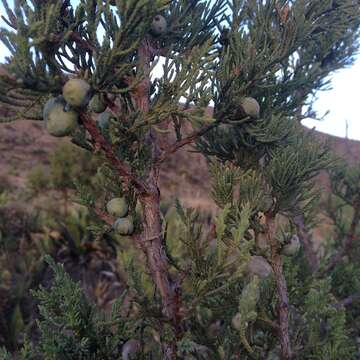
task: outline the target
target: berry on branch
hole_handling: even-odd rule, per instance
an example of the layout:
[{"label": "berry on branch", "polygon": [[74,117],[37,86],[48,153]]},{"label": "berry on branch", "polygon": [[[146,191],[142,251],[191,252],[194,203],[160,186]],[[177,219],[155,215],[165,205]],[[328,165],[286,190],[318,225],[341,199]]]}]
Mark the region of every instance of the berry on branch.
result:
[{"label": "berry on branch", "polygon": [[246,266],[246,272],[251,276],[257,275],[260,278],[265,278],[269,276],[272,272],[272,269],[269,263],[261,256],[251,256],[251,257]]},{"label": "berry on branch", "polygon": [[66,104],[62,96],[57,98],[52,98],[45,104],[43,112],[43,116],[46,123],[46,128],[50,135],[58,137],[66,136],[71,134],[76,128],[78,124],[78,115],[74,110],[65,111]]},{"label": "berry on branch", "polygon": [[68,104],[74,107],[85,107],[88,103],[90,99],[90,85],[85,81],[81,79],[72,79],[67,81],[63,88],[63,95],[65,99]]},{"label": "berry on branch", "polygon": [[241,100],[240,105],[242,109],[246,115],[251,117],[252,118],[258,118],[260,114],[260,107],[258,103],[254,98],[250,97],[246,97]]},{"label": "berry on branch", "polygon": [[103,101],[103,96],[100,94],[95,94],[91,99],[89,104],[90,110],[96,113],[101,113],[105,111],[107,107],[107,106],[104,100]]},{"label": "berry on branch", "polygon": [[156,15],[151,25],[151,33],[155,36],[160,36],[165,34],[167,30],[167,22],[165,18],[161,15]]},{"label": "berry on branch", "polygon": [[114,198],[108,202],[106,206],[107,212],[111,215],[115,217],[119,217],[120,218],[126,216],[126,215],[128,211],[128,205],[125,199],[126,198]]},{"label": "berry on branch", "polygon": [[119,218],[115,221],[114,226],[115,231],[121,235],[130,235],[133,233],[134,229],[134,225],[133,220],[131,216],[130,216],[123,218]]},{"label": "berry on branch", "polygon": [[293,256],[297,254],[300,249],[301,246],[300,241],[297,235],[293,235],[290,240],[290,242],[283,246],[281,250],[281,253],[286,256]]}]

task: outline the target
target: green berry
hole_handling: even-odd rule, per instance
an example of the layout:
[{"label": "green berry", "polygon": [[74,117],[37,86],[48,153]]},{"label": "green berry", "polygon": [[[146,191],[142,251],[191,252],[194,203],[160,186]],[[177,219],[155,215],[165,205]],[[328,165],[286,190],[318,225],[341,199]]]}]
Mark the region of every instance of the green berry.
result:
[{"label": "green berry", "polygon": [[130,235],[133,233],[134,229],[134,225],[133,220],[131,216],[130,216],[123,218],[119,218],[115,221],[114,226],[115,231],[121,235]]},{"label": "green berry", "polygon": [[256,246],[258,250],[263,251],[265,251],[269,249],[269,246],[267,237],[265,233],[260,232],[256,235],[255,240]]},{"label": "green berry", "polygon": [[67,81],[63,88],[63,96],[67,103],[74,107],[83,107],[87,105],[89,101],[90,97],[90,85],[85,81],[81,79],[72,79]]},{"label": "green berry", "polygon": [[112,113],[108,112],[104,112],[100,114],[97,119],[97,124],[99,128],[103,131],[106,130],[109,126],[111,118],[113,117]]},{"label": "green berry", "polygon": [[266,260],[266,259],[261,256],[251,256],[250,260],[247,262],[246,267],[246,272],[251,276],[257,275],[260,278],[265,278],[269,276],[272,272],[272,269],[270,265]]},{"label": "green berry", "polygon": [[231,322],[234,329],[239,330],[237,331],[241,330],[243,324],[242,320],[241,315],[240,313],[236,313],[234,317],[233,317]]},{"label": "green berry", "polygon": [[47,103],[44,108],[43,115],[46,122],[46,128],[50,135],[58,137],[66,136],[71,134],[76,128],[78,124],[78,115],[74,110],[66,111],[64,109],[65,103],[63,99],[57,97],[56,100],[50,99]]},{"label": "green berry", "polygon": [[12,277],[11,273],[7,270],[6,269],[1,272],[0,278],[4,284],[9,284],[11,282],[12,278]]},{"label": "green berry", "polygon": [[280,253],[286,256],[293,256],[297,254],[300,249],[301,246],[300,241],[297,235],[293,235],[291,238],[289,243],[283,246]]},{"label": "green berry", "polygon": [[258,103],[254,98],[250,97],[246,97],[241,100],[240,105],[246,115],[251,117],[254,118],[258,118],[260,114],[260,107]]},{"label": "green berry", "polygon": [[57,96],[59,97],[54,97],[49,99],[45,104],[43,110],[43,120],[46,121],[48,120],[48,117],[51,110],[55,105],[60,104],[63,106],[64,106],[65,102],[62,96]]},{"label": "green berry", "polygon": [[151,31],[153,35],[158,36],[165,34],[167,30],[167,22],[165,18],[161,15],[156,15],[153,20],[152,24],[151,25]]},{"label": "green berry", "polygon": [[128,205],[125,199],[126,198],[114,198],[108,202],[106,206],[107,212],[112,216],[121,218],[122,217],[126,216],[126,215],[128,211]]},{"label": "green berry", "polygon": [[107,107],[107,106],[101,94],[95,94],[91,99],[89,103],[90,110],[91,110],[96,113],[101,113],[105,111]]}]

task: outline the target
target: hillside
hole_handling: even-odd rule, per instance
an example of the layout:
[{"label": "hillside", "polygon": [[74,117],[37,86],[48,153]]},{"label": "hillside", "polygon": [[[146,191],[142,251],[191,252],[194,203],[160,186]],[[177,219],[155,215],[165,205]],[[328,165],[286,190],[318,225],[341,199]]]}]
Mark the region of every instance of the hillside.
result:
[{"label": "hillside", "polygon": [[[35,121],[17,121],[19,122],[0,124],[0,187],[8,186],[19,188],[24,187],[27,173],[37,164],[48,164],[48,155],[56,146],[59,142],[68,140],[54,138],[47,134],[41,122]],[[201,155],[191,152],[191,148],[187,147],[178,152],[165,163],[161,174],[162,194],[164,200],[169,200],[170,196],[179,198],[188,206],[204,208],[212,208],[212,203],[208,196],[208,175],[205,161]],[[328,140],[336,155],[345,157],[349,163],[356,164],[360,162],[360,142],[336,137],[316,132],[316,136],[320,141]],[[320,177],[322,182],[326,181],[324,177]]]}]

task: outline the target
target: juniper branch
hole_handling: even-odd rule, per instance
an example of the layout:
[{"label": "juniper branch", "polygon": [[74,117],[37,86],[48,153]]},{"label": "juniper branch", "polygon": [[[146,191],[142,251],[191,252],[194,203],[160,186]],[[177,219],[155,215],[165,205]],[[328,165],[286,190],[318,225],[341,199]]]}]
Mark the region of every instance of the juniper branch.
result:
[{"label": "juniper branch", "polygon": [[338,263],[342,261],[343,258],[346,254],[351,248],[357,236],[357,227],[360,221],[360,197],[358,197],[355,202],[354,207],[354,212],[352,218],[351,224],[347,235],[343,242],[342,247],[339,249],[337,251],[330,260],[326,267],[321,271],[319,272],[318,277],[324,277],[334,269]]},{"label": "juniper branch", "polygon": [[[147,179],[146,180],[147,192],[140,194],[139,199],[142,205],[144,218],[143,223],[143,233],[141,237],[141,243],[147,258],[147,263],[155,283],[161,295],[162,301],[162,312],[170,321],[176,334],[178,327],[178,320],[177,311],[178,307],[175,296],[177,288],[173,286],[173,281],[169,273],[169,263],[165,254],[162,236],[162,231],[160,209],[160,193],[157,182],[158,176],[158,168],[155,164],[155,159],[158,157],[159,151],[156,135],[151,128],[146,135],[145,140],[151,151],[153,164]],[[150,87],[150,75],[149,71],[150,65],[153,55],[153,48],[146,38],[139,47],[139,69],[145,76],[142,82],[139,84],[136,92],[135,101],[139,110],[146,114],[149,109]],[[177,351],[175,342],[163,343],[163,359],[173,360],[177,358]]]},{"label": "juniper branch", "polygon": [[184,138],[175,142],[166,149],[164,151],[156,161],[156,165],[159,165],[166,160],[169,156],[173,154],[183,147],[192,143],[205,134],[209,131],[216,127],[219,123],[215,122],[214,123],[207,125],[204,126],[199,129],[192,132],[191,134]]},{"label": "juniper branch", "polygon": [[115,168],[118,171],[119,175],[131,184],[133,184],[139,193],[147,193],[148,189],[145,183],[139,179],[132,173],[131,169],[127,166],[120,160],[116,157],[110,144],[106,140],[96,126],[95,123],[88,114],[84,113],[80,113],[80,118],[82,123],[91,136],[95,142],[95,147],[103,150],[106,157],[111,163]]},{"label": "juniper branch", "polygon": [[111,226],[113,226],[115,220],[105,212],[98,208],[99,207],[94,207],[92,210],[96,213],[99,218],[107,224]]},{"label": "juniper branch", "polygon": [[266,230],[268,241],[270,245],[271,255],[271,265],[274,273],[279,301],[278,309],[279,317],[279,332],[281,347],[281,360],[288,360],[292,358],[292,354],[289,330],[289,302],[286,281],[283,272],[283,268],[281,256],[279,252],[279,245],[276,236],[276,227],[274,214],[269,213],[265,215],[266,221]]}]

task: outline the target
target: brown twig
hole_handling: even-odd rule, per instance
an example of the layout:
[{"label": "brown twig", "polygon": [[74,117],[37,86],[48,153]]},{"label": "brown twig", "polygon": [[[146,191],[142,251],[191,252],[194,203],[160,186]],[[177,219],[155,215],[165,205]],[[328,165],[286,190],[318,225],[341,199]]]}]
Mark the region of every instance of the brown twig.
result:
[{"label": "brown twig", "polygon": [[73,31],[70,35],[70,39],[77,43],[82,49],[86,50],[92,54],[94,51],[95,53],[95,47],[92,45],[87,41],[81,38],[78,33],[74,32]]},{"label": "brown twig", "polygon": [[271,320],[266,314],[264,310],[260,312],[257,319],[263,322],[269,326],[278,337],[279,333],[280,328],[278,324],[274,321]]},{"label": "brown twig", "polygon": [[116,157],[110,144],[106,140],[97,128],[94,122],[89,115],[85,113],[81,113],[80,117],[82,123],[91,136],[94,141],[96,147],[102,149],[106,157],[110,162],[116,169],[121,177],[132,184],[136,189],[140,193],[146,193],[148,190],[146,184],[135,176],[131,171],[131,169],[120,160]]},{"label": "brown twig", "polygon": [[6,13],[7,13],[8,17],[8,19],[6,18],[2,15],[1,18],[11,27],[16,30],[17,30],[17,20],[15,15],[13,11],[8,7],[7,3],[4,4],[4,5]]},{"label": "brown twig", "polygon": [[214,122],[214,123],[204,126],[197,130],[192,133],[186,137],[182,139],[177,141],[167,148],[156,161],[156,165],[158,166],[159,165],[166,160],[169,156],[177,151],[181,148],[191,143],[197,139],[198,138],[202,136],[207,132],[217,126],[217,123]]},{"label": "brown twig", "polygon": [[102,220],[107,224],[111,226],[113,225],[114,221],[114,219],[109,215],[107,213],[96,207],[92,209],[99,217]]},{"label": "brown twig", "polygon": [[17,30],[17,26],[13,23],[11,22],[3,16],[1,16],[1,17],[6,24],[11,27],[15,30]]},{"label": "brown twig", "polygon": [[288,360],[292,358],[291,346],[289,332],[289,304],[286,280],[283,273],[282,262],[281,256],[279,252],[279,245],[276,236],[275,214],[269,213],[265,215],[266,225],[266,232],[271,252],[271,265],[274,273],[279,301],[279,332],[281,348],[281,360]]},{"label": "brown twig", "polygon": [[297,229],[297,233],[301,242],[303,245],[311,271],[314,272],[318,269],[319,262],[315,252],[313,248],[311,240],[311,236],[305,227],[303,215],[298,215],[293,218],[294,224],[296,225]]},{"label": "brown twig", "polygon": [[343,245],[334,255],[331,259],[327,266],[318,274],[318,277],[322,277],[331,272],[342,259],[351,248],[356,238],[356,230],[360,220],[360,196],[356,201],[354,207],[354,212],[351,223],[349,231],[343,243]]}]

